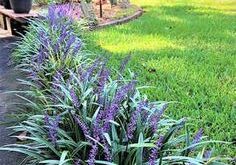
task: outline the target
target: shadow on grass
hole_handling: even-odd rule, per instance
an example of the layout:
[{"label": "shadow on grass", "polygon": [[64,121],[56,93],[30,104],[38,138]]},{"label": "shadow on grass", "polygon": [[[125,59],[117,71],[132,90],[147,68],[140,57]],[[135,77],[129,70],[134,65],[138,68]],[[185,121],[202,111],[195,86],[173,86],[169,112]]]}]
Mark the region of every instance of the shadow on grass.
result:
[{"label": "shadow on grass", "polygon": [[117,33],[129,35],[129,34],[136,35],[156,35],[167,36],[171,39],[175,39],[180,37],[186,40],[193,39],[199,39],[202,44],[210,42],[213,43],[220,44],[223,39],[225,42],[232,43],[235,39],[235,35],[236,31],[234,21],[236,22],[235,15],[224,14],[222,11],[211,8],[199,8],[191,6],[164,6],[156,8],[148,6],[144,8],[150,9],[141,18],[132,22],[127,25],[124,25],[106,29],[109,32],[115,29]]}]

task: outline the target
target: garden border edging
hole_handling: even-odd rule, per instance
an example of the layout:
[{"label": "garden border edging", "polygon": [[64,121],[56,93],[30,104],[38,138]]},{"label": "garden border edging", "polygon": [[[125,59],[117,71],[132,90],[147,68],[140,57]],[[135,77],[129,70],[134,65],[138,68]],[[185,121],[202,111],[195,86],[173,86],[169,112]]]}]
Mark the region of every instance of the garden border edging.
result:
[{"label": "garden border edging", "polygon": [[124,23],[126,23],[133,20],[138,18],[138,17],[142,16],[143,12],[144,12],[142,8],[139,7],[138,11],[137,11],[132,15],[116,20],[101,24],[98,25],[93,28],[95,29],[99,29],[110,26],[115,25],[120,25]]}]

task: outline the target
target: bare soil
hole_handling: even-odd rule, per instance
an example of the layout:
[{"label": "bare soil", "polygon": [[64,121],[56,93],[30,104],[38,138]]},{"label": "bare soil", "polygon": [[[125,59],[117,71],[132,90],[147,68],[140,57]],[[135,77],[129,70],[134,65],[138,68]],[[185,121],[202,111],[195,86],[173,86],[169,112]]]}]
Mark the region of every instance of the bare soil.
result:
[{"label": "bare soil", "polygon": [[140,9],[138,6],[132,5],[131,5],[127,8],[123,8],[119,5],[115,6],[110,5],[112,4],[107,3],[102,5],[103,17],[100,17],[100,5],[95,3],[93,5],[99,24],[107,23],[111,21],[118,20],[125,17],[132,15]]}]

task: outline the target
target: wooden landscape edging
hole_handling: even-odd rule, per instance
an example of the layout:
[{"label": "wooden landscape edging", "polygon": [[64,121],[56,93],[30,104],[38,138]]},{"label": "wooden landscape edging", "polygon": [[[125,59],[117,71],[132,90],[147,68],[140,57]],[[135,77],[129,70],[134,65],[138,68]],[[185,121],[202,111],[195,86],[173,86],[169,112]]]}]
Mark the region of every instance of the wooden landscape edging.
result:
[{"label": "wooden landscape edging", "polygon": [[101,24],[95,26],[93,29],[98,29],[103,28],[108,26],[117,25],[118,25],[129,22],[130,21],[136,19],[142,15],[143,14],[143,10],[142,8],[138,8],[140,9],[133,14],[134,15],[129,16],[116,20]]}]

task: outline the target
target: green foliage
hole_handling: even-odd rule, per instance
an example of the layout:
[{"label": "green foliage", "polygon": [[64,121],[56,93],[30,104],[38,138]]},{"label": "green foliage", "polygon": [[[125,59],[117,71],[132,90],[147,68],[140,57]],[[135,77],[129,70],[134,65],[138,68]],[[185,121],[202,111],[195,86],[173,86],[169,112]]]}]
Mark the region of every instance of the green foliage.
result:
[{"label": "green foliage", "polygon": [[[136,88],[123,89],[131,82],[124,79],[118,73],[120,80],[113,80],[109,76],[102,91],[98,92],[99,85],[101,82],[101,72],[104,68],[104,65],[98,65],[99,61],[96,61],[92,64],[84,63],[82,68],[78,68],[78,74],[70,70],[63,73],[59,79],[61,81],[52,82],[48,82],[52,87],[46,92],[37,87],[37,80],[31,90],[31,94],[37,93],[41,92],[44,97],[37,98],[42,101],[36,103],[41,109],[35,109],[34,103],[29,99],[32,109],[37,111],[37,115],[31,116],[19,125],[11,127],[16,135],[22,132],[27,132],[25,144],[13,144],[0,148],[0,150],[14,151],[22,153],[28,156],[29,164],[45,163],[54,164],[73,164],[79,159],[81,164],[86,164],[90,159],[91,147],[97,144],[99,153],[96,153],[94,162],[100,164],[148,164],[152,150],[156,148],[156,144],[162,135],[161,147],[157,149],[159,153],[156,158],[156,162],[160,164],[192,163],[198,165],[205,163],[212,164],[219,162],[219,157],[214,157],[210,158],[205,156],[205,148],[201,149],[201,146],[211,143],[226,143],[218,141],[209,141],[200,134],[196,136],[191,135],[187,128],[183,134],[180,130],[186,127],[186,119],[174,120],[166,116],[161,117],[168,103],[164,102],[148,102],[146,96],[142,96]],[[111,121],[106,118],[106,114],[113,113],[112,109],[114,103],[118,106],[117,113]],[[130,123],[135,120],[135,128],[131,138],[129,138]],[[138,112],[137,118],[133,118],[133,114],[140,109],[140,103],[145,100],[142,111]],[[47,121],[55,121],[58,116],[61,116],[58,124],[49,125]],[[57,132],[55,144],[50,137],[53,130]],[[106,147],[111,155],[111,160],[104,161],[104,154],[106,157],[107,152]],[[153,133],[152,125],[154,116],[158,119],[155,123],[157,127]],[[110,129],[102,131],[108,121]],[[97,141],[96,134],[97,130],[99,134],[99,138],[104,138]],[[38,115],[43,113],[50,114],[50,117],[46,115]],[[49,81],[40,78],[40,82]],[[102,118],[97,117],[101,114],[103,114]],[[160,119],[155,115],[160,114]],[[96,69],[91,72],[91,68]],[[92,76],[87,74],[92,72]],[[70,77],[66,76],[69,72]],[[95,125],[99,122],[101,125]],[[100,101],[100,96],[103,101]]]},{"label": "green foliage", "polygon": [[33,2],[38,5],[40,6],[47,5],[51,3],[51,0],[34,0]]},{"label": "green foliage", "polygon": [[[82,27],[83,21],[79,22],[69,23],[68,28],[69,26],[70,31],[64,31],[69,34],[70,32],[80,41],[81,45],[78,49],[77,53],[72,55],[73,51],[71,49],[65,59],[63,51],[64,52],[66,48],[66,42],[68,41],[68,37],[59,43],[59,40],[61,36],[61,29],[50,26],[48,20],[37,20],[31,21],[27,32],[24,37],[16,43],[16,49],[12,52],[12,57],[15,63],[18,64],[16,67],[26,73],[27,79],[25,80],[23,79],[19,80],[21,84],[23,84],[29,87],[29,91],[22,91],[19,93],[23,93],[27,96],[31,98],[30,99],[20,96],[29,103],[23,105],[27,107],[22,112],[22,114],[18,114],[19,120],[23,120],[29,116],[29,113],[36,114],[41,114],[41,110],[42,108],[38,102],[48,104],[44,94],[49,92],[51,88],[51,82],[58,71],[66,72],[67,69],[75,70],[80,64],[85,63],[90,63],[91,60],[87,57],[91,54],[86,50],[84,50],[85,43],[82,38],[85,29]],[[38,59],[39,53],[41,48],[45,46],[44,40],[45,39],[51,43],[48,45],[47,54],[48,58],[40,65],[38,63]],[[53,50],[57,43],[59,48],[58,52],[62,53],[55,53]],[[72,49],[77,46],[76,43],[71,45]],[[61,24],[66,25],[66,21]],[[43,39],[42,33],[44,35],[44,39]],[[36,89],[40,88],[41,90]],[[34,82],[38,82],[37,84]]]},{"label": "green foliage", "polygon": [[[106,66],[106,63],[101,59],[93,60],[88,57],[87,51],[80,47],[81,40],[74,31],[74,26],[68,17],[62,17],[61,13],[55,16],[53,11],[54,7],[50,7],[48,16],[45,20],[32,22],[31,31],[19,43],[14,55],[15,58],[18,62],[18,67],[27,73],[32,74],[26,79],[20,82],[29,86],[29,91],[23,91],[31,97],[20,96],[26,101],[30,108],[31,112],[26,114],[29,117],[16,126],[10,127],[14,130],[13,135],[17,135],[23,131],[28,134],[23,138],[27,139],[24,144],[11,144],[0,148],[0,150],[15,151],[27,155],[28,164],[57,164],[61,165],[66,164],[122,164],[126,165],[135,164],[192,164],[196,165],[207,164],[226,164],[222,158],[212,156],[207,150],[210,148],[206,145],[210,143],[227,143],[222,141],[215,141],[209,140],[202,135],[202,128],[194,136],[188,129],[187,119],[175,120],[163,114],[170,102],[156,101],[152,101],[148,100],[146,95],[141,94],[140,90],[145,87],[138,87],[135,78],[135,74],[130,71],[130,76],[123,76],[123,72],[128,58],[124,60],[118,71],[113,71],[111,76],[110,71]],[[77,45],[79,44],[79,48],[74,50]],[[35,36],[36,40],[34,41],[32,36]],[[31,115],[33,111],[36,115]]]},{"label": "green foliage", "polygon": [[69,0],[34,0],[34,3],[40,6],[44,6],[49,5],[54,3],[58,4],[69,3],[73,1]]}]

